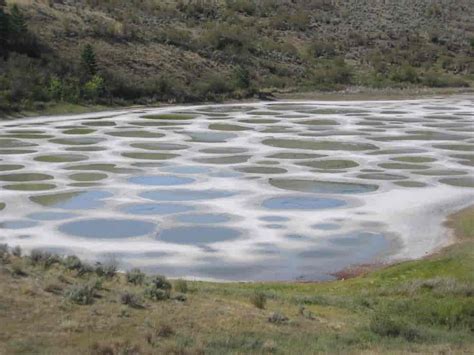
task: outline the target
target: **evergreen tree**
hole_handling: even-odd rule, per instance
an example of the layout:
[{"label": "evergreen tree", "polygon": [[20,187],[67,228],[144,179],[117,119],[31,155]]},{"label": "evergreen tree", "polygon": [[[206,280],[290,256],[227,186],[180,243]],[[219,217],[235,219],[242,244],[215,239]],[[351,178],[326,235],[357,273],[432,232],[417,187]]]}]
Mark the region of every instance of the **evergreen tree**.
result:
[{"label": "evergreen tree", "polygon": [[6,14],[4,10],[5,6],[5,2],[4,0],[0,0],[0,56],[5,56],[7,52],[7,46],[9,35],[9,18],[8,14]]},{"label": "evergreen tree", "polygon": [[241,66],[237,66],[234,70],[234,76],[237,87],[244,89],[246,89],[250,87],[251,81],[250,72],[245,68]]},{"label": "evergreen tree", "polygon": [[19,8],[15,3],[10,10],[9,25],[9,32],[14,35],[16,36],[20,36],[26,34],[28,30],[25,18],[23,14]]},{"label": "evergreen tree", "polygon": [[87,44],[84,48],[81,55],[82,63],[83,68],[84,68],[87,74],[87,75],[92,76],[96,75],[98,70],[97,65],[95,52],[92,46],[93,45]]}]

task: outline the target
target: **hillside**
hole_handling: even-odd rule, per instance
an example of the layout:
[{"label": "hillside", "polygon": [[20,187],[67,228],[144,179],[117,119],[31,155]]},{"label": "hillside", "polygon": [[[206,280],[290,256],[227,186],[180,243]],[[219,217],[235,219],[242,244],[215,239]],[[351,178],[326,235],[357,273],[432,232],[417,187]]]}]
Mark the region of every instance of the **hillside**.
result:
[{"label": "hillside", "polygon": [[[298,1],[251,1],[245,0],[205,1],[107,0],[100,1],[8,0],[4,12],[11,13],[13,4],[17,4],[29,33],[9,36],[7,52],[0,64],[0,109],[41,108],[47,102],[146,103],[161,101],[198,101],[225,98],[242,98],[275,91],[286,92],[317,90],[339,90],[352,86],[379,88],[392,87],[467,87],[472,83],[474,74],[474,0],[433,1],[429,0],[406,1],[332,0]],[[92,45],[97,63],[98,73],[84,72],[81,55],[87,44]]]}]

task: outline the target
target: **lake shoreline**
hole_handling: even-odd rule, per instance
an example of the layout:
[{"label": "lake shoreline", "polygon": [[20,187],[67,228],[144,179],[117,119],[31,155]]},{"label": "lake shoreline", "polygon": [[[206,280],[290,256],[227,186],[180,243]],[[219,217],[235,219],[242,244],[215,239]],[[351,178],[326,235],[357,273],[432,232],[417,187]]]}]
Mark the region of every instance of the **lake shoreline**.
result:
[{"label": "lake shoreline", "polygon": [[340,101],[344,100],[351,101],[372,101],[418,99],[423,99],[432,98],[438,96],[447,96],[473,94],[474,88],[414,88],[396,89],[392,88],[382,89],[374,89],[362,87],[353,87],[342,91],[288,91],[272,92],[267,96],[267,100],[263,100],[258,98],[236,99],[225,99],[222,101],[203,101],[179,103],[161,102],[157,102],[147,105],[133,105],[129,106],[111,105],[98,105],[76,104],[60,103],[54,104],[44,110],[36,111],[22,111],[15,113],[11,113],[4,117],[1,115],[6,113],[0,112],[0,120],[10,120],[37,117],[62,115],[66,116],[89,113],[94,113],[155,108],[163,108],[173,106],[189,106],[217,104],[226,104],[255,103],[263,101],[273,101],[277,102],[286,100],[303,101],[317,100],[332,101]]},{"label": "lake shoreline", "polygon": [[[454,225],[456,218],[465,213],[468,213],[474,211],[474,204],[467,207],[462,207],[455,212],[450,214],[445,217],[442,225],[447,228],[449,234],[445,238],[446,243],[436,248],[419,258],[398,260],[383,262],[383,261],[349,266],[331,274],[337,278],[335,279],[342,281],[346,279],[354,278],[369,274],[375,271],[381,270],[385,268],[417,260],[426,260],[441,255],[449,248],[465,241],[465,237],[458,232],[456,230]],[[308,283],[315,282],[327,282],[325,281],[308,281]]]}]

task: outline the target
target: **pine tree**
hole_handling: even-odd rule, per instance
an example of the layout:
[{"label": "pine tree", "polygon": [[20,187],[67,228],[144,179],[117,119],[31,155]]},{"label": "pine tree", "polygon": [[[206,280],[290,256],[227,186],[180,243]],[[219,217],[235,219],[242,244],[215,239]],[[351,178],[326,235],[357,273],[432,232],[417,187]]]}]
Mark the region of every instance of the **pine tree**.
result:
[{"label": "pine tree", "polygon": [[4,0],[0,0],[0,56],[5,56],[7,52],[7,47],[9,35],[9,18],[8,14],[6,14],[4,10],[5,6],[5,2]]},{"label": "pine tree", "polygon": [[93,76],[96,75],[98,70],[97,65],[95,52],[92,46],[93,45],[87,44],[84,48],[81,55],[82,63],[82,65],[86,72],[89,76]]},{"label": "pine tree", "polygon": [[20,36],[25,34],[28,30],[25,18],[19,7],[15,4],[11,8],[10,12],[9,23],[9,32],[14,35],[16,36]]}]

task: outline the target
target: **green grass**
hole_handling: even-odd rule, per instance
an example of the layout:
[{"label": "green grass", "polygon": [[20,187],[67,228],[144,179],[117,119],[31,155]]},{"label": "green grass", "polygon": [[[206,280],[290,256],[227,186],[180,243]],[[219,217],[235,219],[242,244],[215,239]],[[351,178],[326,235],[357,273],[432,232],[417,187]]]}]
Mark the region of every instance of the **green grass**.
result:
[{"label": "green grass", "polygon": [[[0,324],[4,325],[0,337],[0,353],[113,353],[175,353],[192,354],[255,353],[376,352],[398,353],[403,352],[461,352],[472,353],[474,349],[474,253],[474,208],[455,214],[448,222],[460,239],[457,243],[430,257],[385,267],[351,279],[319,283],[274,282],[258,283],[224,283],[177,281],[170,283],[164,279],[148,277],[135,283],[124,274],[97,275],[94,269],[70,258],[64,262],[48,254],[36,253],[34,259],[2,254],[0,266]],[[167,294],[162,300],[147,299],[145,290],[153,286]],[[142,275],[136,269],[133,274]]]}]

